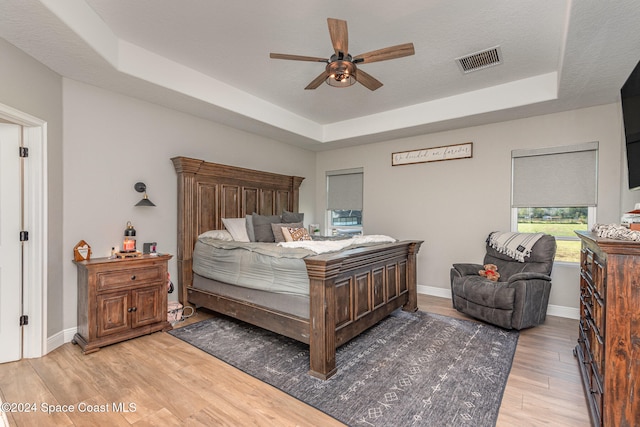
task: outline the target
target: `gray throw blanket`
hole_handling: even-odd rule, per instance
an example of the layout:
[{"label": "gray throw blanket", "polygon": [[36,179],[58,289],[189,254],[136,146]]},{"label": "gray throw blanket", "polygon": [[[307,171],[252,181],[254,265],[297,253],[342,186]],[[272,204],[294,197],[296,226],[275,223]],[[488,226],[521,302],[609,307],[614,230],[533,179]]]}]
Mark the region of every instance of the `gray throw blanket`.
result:
[{"label": "gray throw blanket", "polygon": [[499,252],[504,254],[520,262],[524,262],[525,258],[530,256],[533,245],[545,234],[543,233],[529,233],[507,232],[494,232],[489,235],[488,244]]}]

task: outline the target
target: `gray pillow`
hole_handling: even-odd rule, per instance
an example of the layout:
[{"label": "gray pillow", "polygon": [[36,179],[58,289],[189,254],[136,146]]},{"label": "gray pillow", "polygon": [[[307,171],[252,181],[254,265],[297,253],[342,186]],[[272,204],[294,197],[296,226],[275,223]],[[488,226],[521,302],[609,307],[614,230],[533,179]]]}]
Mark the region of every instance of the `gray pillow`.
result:
[{"label": "gray pillow", "polygon": [[267,216],[254,213],[252,217],[254,229],[254,236],[256,242],[275,242],[275,238],[271,226],[272,223],[279,223],[283,221],[279,215],[269,215]]},{"label": "gray pillow", "polygon": [[286,240],[284,236],[282,231],[282,227],[303,228],[304,226],[302,222],[296,223],[273,223],[271,224],[273,235],[274,233],[274,239],[276,243],[281,242],[285,242]]},{"label": "gray pillow", "polygon": [[296,223],[303,222],[304,220],[304,213],[297,213],[291,212],[284,210],[282,214],[282,222],[285,223]]},{"label": "gray pillow", "polygon": [[251,215],[246,215],[246,222],[247,234],[249,238],[250,242],[255,242],[255,236],[253,222],[253,216]]}]

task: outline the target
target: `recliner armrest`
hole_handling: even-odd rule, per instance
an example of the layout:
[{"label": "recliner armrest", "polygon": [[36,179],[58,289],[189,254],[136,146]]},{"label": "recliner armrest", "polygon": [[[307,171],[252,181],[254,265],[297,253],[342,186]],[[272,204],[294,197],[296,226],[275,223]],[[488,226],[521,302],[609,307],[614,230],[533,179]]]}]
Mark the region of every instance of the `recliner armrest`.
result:
[{"label": "recliner armrest", "polygon": [[509,277],[508,283],[512,283],[516,281],[523,280],[532,280],[537,279],[542,280],[551,281],[551,277],[547,275],[541,273],[529,272],[524,272],[522,273],[517,273]]},{"label": "recliner armrest", "polygon": [[479,275],[479,271],[484,269],[483,265],[478,264],[466,263],[461,263],[459,264],[453,264],[453,268],[462,276],[475,275]]}]

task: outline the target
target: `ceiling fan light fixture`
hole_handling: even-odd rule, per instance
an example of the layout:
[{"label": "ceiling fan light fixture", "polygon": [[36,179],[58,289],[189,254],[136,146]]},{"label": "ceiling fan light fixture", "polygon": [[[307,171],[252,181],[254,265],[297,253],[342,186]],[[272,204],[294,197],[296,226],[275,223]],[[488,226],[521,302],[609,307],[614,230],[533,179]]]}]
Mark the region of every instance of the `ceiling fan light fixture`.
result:
[{"label": "ceiling fan light fixture", "polygon": [[356,67],[351,61],[337,60],[328,64],[326,68],[327,75],[326,82],[329,85],[333,87],[347,87],[356,83]]}]

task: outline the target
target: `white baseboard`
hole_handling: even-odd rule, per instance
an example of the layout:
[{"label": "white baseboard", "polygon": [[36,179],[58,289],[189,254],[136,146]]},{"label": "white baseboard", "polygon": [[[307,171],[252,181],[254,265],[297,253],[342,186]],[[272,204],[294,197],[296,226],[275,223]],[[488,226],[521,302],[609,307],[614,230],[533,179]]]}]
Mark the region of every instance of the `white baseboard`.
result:
[{"label": "white baseboard", "polygon": [[[573,319],[579,319],[579,309],[577,308],[554,305],[548,305],[547,312],[548,315]],[[451,290],[448,288],[433,287],[431,286],[417,285],[417,293],[433,296],[451,299]]]},{"label": "white baseboard", "polygon": [[553,305],[548,305],[547,312],[548,315],[573,319],[580,320],[580,313],[578,308],[569,307]]},{"label": "white baseboard", "polygon": [[67,342],[71,342],[74,336],[78,329],[74,327],[75,328],[70,328],[53,335],[47,338],[47,347],[45,353],[46,354],[54,350]]},{"label": "white baseboard", "polygon": [[451,299],[451,290],[448,288],[433,287],[431,286],[417,285],[417,293],[428,295]]}]

